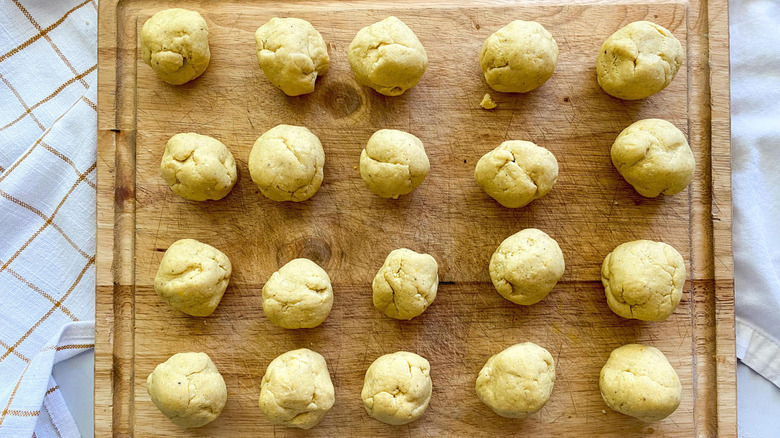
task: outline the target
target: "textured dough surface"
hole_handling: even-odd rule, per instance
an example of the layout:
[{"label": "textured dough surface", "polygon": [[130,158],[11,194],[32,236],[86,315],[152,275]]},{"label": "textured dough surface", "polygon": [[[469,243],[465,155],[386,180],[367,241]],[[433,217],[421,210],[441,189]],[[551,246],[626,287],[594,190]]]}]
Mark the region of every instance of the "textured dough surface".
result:
[{"label": "textured dough surface", "polygon": [[415,86],[419,82],[427,67],[428,59],[425,50],[415,34],[404,22],[393,15],[381,21],[360,29],[349,46],[348,57],[349,62],[358,82],[373,89],[381,94],[389,96],[396,96]]},{"label": "textured dough surface", "polygon": [[611,149],[612,162],[618,171],[643,197],[655,197],[661,194],[673,195],[685,189],[693,178],[695,170],[695,161],[693,153],[683,133],[670,122],[659,119],[645,119],[636,122],[624,129],[616,139]]},{"label": "textured dough surface", "polygon": [[422,254],[403,248],[391,252],[374,278],[372,285],[374,306],[391,318],[409,320],[423,313],[436,297],[438,285],[438,265],[435,259],[429,254]]},{"label": "textured dough surface", "polygon": [[600,373],[599,384],[602,398],[611,409],[647,422],[658,421],[671,415],[679,406],[682,390],[678,375],[662,352],[653,347],[636,344],[628,344],[613,350]]},{"label": "textured dough surface", "polygon": [[529,228],[520,231],[504,240],[495,251],[490,260],[489,270],[491,279],[498,293],[505,298],[517,304],[526,305],[534,304],[546,297],[563,275],[565,268],[563,254],[557,242],[541,230]]},{"label": "textured dough surface", "polygon": [[264,196],[275,201],[290,201],[299,202],[307,200],[319,190],[323,179],[324,153],[320,139],[305,127],[280,124],[260,136],[254,144],[250,153],[248,165],[251,177]]},{"label": "textured dough surface", "polygon": [[637,21],[627,25],[608,37],[601,47],[597,60],[597,71],[598,83],[605,92],[620,99],[631,100],[644,99],[666,88],[674,78],[683,62],[684,56],[681,43],[669,30],[657,24],[647,21]]},{"label": "textured dough surface", "polygon": [[320,33],[308,21],[297,18],[284,18],[274,17],[257,29],[255,36],[258,62],[269,81],[289,96],[296,96],[313,92],[315,88],[315,82],[318,77],[324,75],[328,70],[330,62],[326,44]]},{"label": "textured dough surface", "polygon": [[557,64],[559,50],[556,42],[552,35],[539,23],[532,21],[515,20],[500,29],[486,39],[481,50],[479,58],[480,65],[486,81],[492,89],[501,92],[525,93],[541,86],[551,77]]},{"label": "textured dough surface", "polygon": [[225,405],[227,398],[227,390],[224,380],[215,365],[207,354],[199,352],[176,353],[165,361],[157,366],[147,379],[147,391],[154,405],[168,418],[175,424],[184,428],[200,427],[213,421],[218,417]]},{"label": "textured dough surface", "polygon": [[150,65],[160,79],[173,85],[181,85],[200,76],[206,69],[210,60],[210,52],[208,42],[208,24],[198,12],[177,8],[159,11],[145,22],[141,30],[140,42],[142,59],[146,64]]},{"label": "textured dough surface", "polygon": [[502,205],[509,208],[519,208],[546,195],[556,183],[558,175],[558,163],[555,157],[550,151],[531,142],[518,140],[510,140],[503,143],[480,158],[475,169],[475,180],[484,191]]},{"label": "textured dough surface", "polygon": [[402,195],[408,194],[420,185],[429,173],[430,163],[421,140],[415,136],[403,131],[391,129],[382,129],[375,132],[368,141],[360,156],[360,171],[361,177],[373,194],[383,197],[396,199]]},{"label": "textured dough surface", "polygon": [[385,423],[393,425],[401,425],[409,423],[417,419],[423,415],[429,403],[432,392],[432,381],[430,377],[430,365],[426,359],[414,353],[401,351],[384,355],[375,360],[367,370],[361,395],[365,409],[370,416]]},{"label": "textured dough surface", "polygon": [[167,142],[161,162],[161,172],[164,180],[176,194],[190,200],[199,201],[222,199],[231,191],[237,179],[237,171],[235,161],[232,154],[223,143],[211,137],[194,133],[181,133],[173,136]]},{"label": "textured dough surface", "polygon": [[193,239],[183,239],[175,242],[167,249],[162,258],[154,283],[155,292],[173,307],[187,314],[194,316],[208,316],[214,311],[220,302],[228,284],[232,269],[230,261],[225,254],[213,247]]},{"label": "textured dough surface", "polygon": [[267,318],[277,326],[288,329],[311,328],[318,326],[326,319],[331,310],[333,302],[333,292],[329,276],[322,268],[309,259],[299,258],[289,262],[271,276],[262,289],[263,310]]},{"label": "textured dough surface", "polygon": [[555,381],[555,367],[552,355],[544,348],[529,342],[514,345],[489,358],[481,370],[476,381],[476,392],[481,400],[500,416],[512,418],[524,418],[542,408],[548,400],[552,391]]},{"label": "textured dough surface", "polygon": [[668,244],[646,240],[638,240],[621,244],[607,255],[602,265],[601,279],[604,286],[608,305],[612,311],[622,317],[647,321],[660,321],[669,317],[674,311],[681,299],[686,276],[685,262],[679,252]]}]

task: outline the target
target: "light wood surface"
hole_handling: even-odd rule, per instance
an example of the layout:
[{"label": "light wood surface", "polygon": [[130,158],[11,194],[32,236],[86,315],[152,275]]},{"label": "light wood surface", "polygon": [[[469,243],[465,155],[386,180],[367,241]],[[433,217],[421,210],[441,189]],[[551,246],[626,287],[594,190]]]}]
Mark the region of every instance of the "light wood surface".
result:
[{"label": "light wood surface", "polygon": [[[260,381],[270,360],[288,350],[307,346],[326,357],[336,389],[336,405],[310,436],[476,436],[523,433],[545,436],[736,436],[736,405],[731,240],[727,1],[571,3],[445,2],[302,2],[289,5],[274,2],[108,1],[100,2],[97,294],[95,436],[241,436],[304,435],[300,432],[270,426],[257,409]],[[599,279],[600,262],[618,243],[641,238],[665,241],[683,253],[689,273],[682,302],[669,320],[652,324],[622,319],[609,311]],[[608,97],[595,83],[595,54],[605,38],[623,25],[644,18],[668,27],[686,46],[687,61],[670,88],[642,102],[627,102]],[[613,170],[608,149],[619,132],[633,121],[652,117],[668,119],[688,134],[698,164],[690,189],[672,197],[643,199]],[[664,352],[681,377],[684,395],[677,411],[665,421],[645,424],[607,409],[598,392],[598,373],[612,349],[630,342],[648,343]],[[545,86],[525,95],[491,93],[500,106],[491,112],[478,107],[486,87],[476,58],[483,39],[512,19],[538,20],[555,36],[561,52],[555,74]],[[318,194],[304,204],[276,203],[264,198],[249,178],[246,159],[257,136],[279,123],[305,125],[321,138],[326,154],[325,180]],[[345,52],[356,30],[393,13],[413,28],[428,52],[429,68],[419,85],[399,98],[386,98],[358,85],[349,70]],[[540,412],[524,421],[499,418],[480,402],[473,389],[476,374],[490,355],[523,340],[547,347],[556,359],[557,381],[551,399]],[[156,410],[146,393],[145,378],[157,364],[180,351],[207,351],[225,377],[229,393],[227,406],[216,421],[200,429],[181,431]],[[256,64],[253,30],[276,14],[309,19],[328,42],[332,67],[311,95],[289,99],[272,86]],[[230,257],[235,271],[222,303],[210,318],[191,318],[161,303],[151,285],[163,252],[174,241],[189,236],[218,247]],[[137,35],[144,20],[158,10],[175,6],[200,10],[209,24],[212,61],[203,77],[179,88],[162,83],[138,57]],[[491,285],[487,268],[491,253],[504,238],[525,227],[541,228],[559,242],[567,263],[563,279],[545,300],[527,308],[501,299]],[[503,209],[473,182],[473,168],[480,156],[507,139],[528,139],[550,149],[561,163],[558,183],[549,195],[520,210]],[[424,418],[407,426],[391,427],[373,420],[363,411],[360,395],[365,370],[378,355],[399,350],[415,351],[431,361],[434,393]],[[159,164],[165,142],[172,134],[193,131],[223,140],[236,157],[240,178],[231,194],[219,202],[193,203],[175,196],[160,179]],[[259,292],[268,277],[290,259],[305,256],[321,264],[333,280],[335,299],[331,316],[317,329],[292,331],[276,328],[263,316]],[[422,138],[431,161],[431,174],[415,192],[396,201],[376,198],[365,187],[357,170],[360,151],[373,131],[380,128],[404,129]],[[370,282],[388,253],[399,246],[430,253],[440,262],[439,297],[423,315],[407,323],[389,319],[372,307]]]}]

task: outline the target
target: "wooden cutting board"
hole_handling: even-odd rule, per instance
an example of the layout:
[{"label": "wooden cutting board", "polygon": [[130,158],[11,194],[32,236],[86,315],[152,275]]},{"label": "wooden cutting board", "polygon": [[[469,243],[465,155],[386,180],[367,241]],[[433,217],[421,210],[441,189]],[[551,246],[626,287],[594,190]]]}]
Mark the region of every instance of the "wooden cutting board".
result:
[{"label": "wooden cutting board", "polygon": [[[261,378],[270,360],[289,349],[308,347],[325,355],[336,389],[336,404],[311,436],[492,436],[523,433],[541,436],[736,436],[736,411],[733,285],[731,250],[730,161],[727,0],[663,2],[553,2],[311,1],[286,4],[277,2],[131,1],[100,1],[97,296],[95,416],[96,436],[260,436],[304,434],[268,424],[256,408]],[[641,238],[665,241],[683,253],[689,273],[682,302],[668,321],[650,323],[622,319],[608,310],[598,272],[604,256],[620,243]],[[631,21],[649,19],[671,29],[687,50],[686,64],[668,89],[642,102],[619,101],[601,92],[595,80],[595,56],[604,38]],[[668,119],[688,134],[698,165],[691,187],[676,196],[647,199],[638,195],[612,167],[608,149],[619,132],[633,121],[653,117]],[[662,349],[682,379],[683,395],[679,409],[665,421],[646,424],[607,409],[598,392],[598,374],[612,349],[636,341]],[[513,19],[537,20],[553,33],[561,49],[558,66],[550,82],[526,95],[492,93],[499,107],[489,112],[478,107],[486,88],[476,60],[484,38]],[[321,138],[326,154],[325,181],[317,195],[305,203],[275,203],[264,198],[248,177],[247,160],[253,141],[278,123],[305,125]],[[386,98],[358,85],[349,70],[345,52],[357,29],[393,14],[413,28],[428,52],[429,67],[419,86],[400,97]],[[182,432],[155,409],[146,392],[145,379],[157,364],[182,351],[207,351],[225,377],[230,397],[221,416],[207,427]],[[523,340],[547,347],[556,359],[557,380],[549,403],[524,422],[498,417],[479,401],[473,389],[477,372],[492,354]],[[227,253],[235,270],[223,302],[210,318],[192,318],[171,309],[157,298],[151,285],[163,252],[175,240],[187,237],[204,241]],[[311,21],[328,42],[332,67],[311,95],[289,99],[268,83],[256,63],[253,32],[275,15],[300,17]],[[173,6],[200,10],[210,26],[211,65],[201,78],[179,88],[164,84],[140,59],[137,40],[141,24],[156,11]],[[517,306],[498,296],[490,282],[487,263],[501,240],[525,227],[541,228],[559,242],[567,262],[564,277],[547,299],[531,307]],[[529,139],[551,150],[561,163],[558,183],[549,195],[520,210],[503,209],[472,181],[476,160],[506,139]],[[392,427],[373,420],[363,411],[360,395],[365,370],[378,355],[399,350],[415,351],[431,361],[434,392],[426,416],[408,426]],[[174,134],[193,131],[223,140],[236,157],[240,178],[231,194],[219,202],[193,203],[173,195],[158,174],[164,143]],[[267,278],[290,259],[307,256],[322,265],[332,278],[336,300],[330,318],[317,329],[289,331],[274,327],[262,314],[260,292]],[[373,130],[392,127],[414,133],[423,140],[432,164],[430,175],[414,193],[395,201],[370,195],[357,172],[360,151]],[[370,282],[388,253],[401,246],[432,254],[439,262],[440,285],[437,300],[423,315],[407,323],[389,319],[372,307]]]}]

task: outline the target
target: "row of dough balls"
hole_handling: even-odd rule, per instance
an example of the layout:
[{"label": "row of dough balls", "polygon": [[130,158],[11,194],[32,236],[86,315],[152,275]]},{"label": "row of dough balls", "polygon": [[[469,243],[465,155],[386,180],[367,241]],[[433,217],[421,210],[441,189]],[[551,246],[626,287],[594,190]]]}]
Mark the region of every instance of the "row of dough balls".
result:
[{"label": "row of dough balls", "polygon": [[[604,91],[615,97],[630,100],[643,99],[666,88],[677,74],[684,58],[682,46],[668,29],[648,21],[638,21],[629,24],[608,37],[601,47],[596,62],[598,82]],[[413,31],[401,19],[391,16],[383,20],[360,29],[349,46],[348,60],[358,82],[388,96],[396,96],[417,85],[427,68],[428,62],[426,51]],[[537,22],[515,20],[500,29],[486,39],[479,54],[479,62],[487,84],[498,92],[525,93],[542,85],[552,76],[557,64],[559,49],[553,35]],[[320,33],[305,19],[275,17],[257,29],[255,36],[258,62],[270,82],[288,95],[295,96],[314,92],[316,78],[328,72],[330,61],[326,44]],[[198,12],[182,9],[169,9],[158,12],[145,22],[141,31],[141,57],[163,81],[177,86],[200,76],[207,68],[210,58],[207,23]]]},{"label": "row of dough balls", "polygon": [[[647,422],[662,420],[672,414],[679,406],[682,389],[678,375],[661,351],[653,347],[636,344],[627,344],[612,351],[600,373],[599,384],[601,396],[609,408]],[[261,412],[271,424],[295,428],[310,429],[318,424],[335,403],[335,393],[325,359],[319,353],[303,348],[284,353],[270,362],[262,379],[258,403]],[[501,417],[523,419],[540,410],[549,400],[556,379],[554,359],[548,350],[533,343],[525,342],[514,345],[490,357],[477,376],[475,387],[479,399]],[[154,405],[175,424],[185,428],[200,427],[216,419],[226,404],[227,388],[223,378],[207,353],[177,353],[157,366],[147,379],[147,390]],[[419,419],[427,409],[432,393],[431,367],[426,359],[414,353],[401,351],[381,356],[371,364],[365,375],[361,396],[366,412],[375,419],[391,425],[404,425]]]}]

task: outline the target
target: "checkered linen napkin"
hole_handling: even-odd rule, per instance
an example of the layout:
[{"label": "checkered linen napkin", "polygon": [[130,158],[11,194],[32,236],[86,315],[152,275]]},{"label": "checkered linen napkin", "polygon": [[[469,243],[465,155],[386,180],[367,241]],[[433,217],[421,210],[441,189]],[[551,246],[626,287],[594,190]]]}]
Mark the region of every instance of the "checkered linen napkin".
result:
[{"label": "checkered linen napkin", "polygon": [[94,301],[96,137],[96,51],[97,5],[94,0],[1,0],[0,5],[0,437],[69,437],[80,436],[51,372],[54,364],[94,346]]}]

